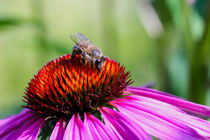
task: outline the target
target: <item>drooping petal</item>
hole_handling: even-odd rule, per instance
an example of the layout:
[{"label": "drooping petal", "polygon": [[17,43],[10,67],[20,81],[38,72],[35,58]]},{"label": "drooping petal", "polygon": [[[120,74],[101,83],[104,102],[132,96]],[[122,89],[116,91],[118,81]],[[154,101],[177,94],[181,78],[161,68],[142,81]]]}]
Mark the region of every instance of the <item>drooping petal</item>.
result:
[{"label": "drooping petal", "polygon": [[29,113],[31,112],[27,109],[24,110],[19,113],[19,114],[14,117],[9,118],[5,121],[3,123],[5,124],[1,125],[0,130],[0,139],[11,133],[12,133],[21,127],[21,125],[25,123],[27,121],[31,119],[31,117],[35,114]]},{"label": "drooping petal", "polygon": [[86,129],[89,134],[90,137],[89,140],[117,140],[117,138],[115,134],[107,128],[108,127],[104,125],[106,124],[104,124],[99,120],[89,113],[87,115],[85,114],[84,124]]},{"label": "drooping petal", "polygon": [[15,135],[14,134],[12,138],[16,138],[18,140],[37,140],[38,135],[40,130],[43,125],[45,120],[42,118],[34,117],[36,118],[32,119],[21,126],[22,127],[18,129],[16,134]]},{"label": "drooping petal", "polygon": [[63,138],[63,137],[65,130],[65,121],[61,118],[57,123],[54,128],[52,133],[50,137],[50,140],[62,140]]},{"label": "drooping petal", "polygon": [[210,107],[209,107],[202,105],[198,104],[182,99],[178,97],[173,96],[163,92],[158,91],[153,89],[145,88],[128,88],[127,90],[130,94],[134,94],[151,98],[168,103],[169,104],[176,106],[180,108],[189,112],[196,113],[194,114],[199,114],[205,116],[210,117]]},{"label": "drooping petal", "polygon": [[146,97],[137,96],[133,95],[135,96],[128,96],[123,98],[125,99],[118,99],[110,103],[116,107],[122,113],[135,120],[145,129],[145,131],[152,135],[161,139],[171,139],[169,140],[178,139],[203,139],[202,135],[203,136],[207,136],[207,138],[210,134],[210,123],[201,119],[194,117],[191,116],[185,113],[177,108],[177,110],[174,106],[152,99],[150,99]]},{"label": "drooping petal", "polygon": [[11,115],[13,116],[10,116],[1,120],[0,121],[0,132],[2,127],[3,126],[12,120],[17,116],[15,115]]},{"label": "drooping petal", "polygon": [[[8,126],[5,130],[1,132],[0,137],[1,140],[6,140],[10,139],[21,140],[25,139],[30,140],[36,140],[38,136],[40,128],[41,128],[44,122],[44,119],[36,116],[31,117],[33,116],[28,115],[27,117],[21,120],[19,117],[19,120],[13,120],[15,121],[10,123],[12,124],[8,124]],[[27,113],[30,114],[32,113]],[[25,115],[27,115],[26,113]]]},{"label": "drooping petal", "polygon": [[[0,121],[0,133],[1,135],[2,131],[6,130],[7,128],[11,127],[11,124],[13,124],[13,126],[14,126],[17,120],[22,119],[24,120],[23,116],[24,117],[26,117],[28,114],[27,112],[30,110],[27,109],[23,109],[25,110],[22,110],[19,114],[10,116],[1,120]],[[26,113],[27,115],[25,115]]]},{"label": "drooping petal", "polygon": [[87,140],[89,137],[84,127],[84,125],[78,114],[77,116],[75,115],[73,115],[67,126],[66,130],[64,134],[64,140]]},{"label": "drooping petal", "polygon": [[150,140],[151,138],[141,127],[138,123],[134,122],[133,120],[126,116],[121,113],[114,110],[110,109],[106,107],[101,107],[100,111],[102,115],[104,121],[106,125],[112,131],[117,135],[118,139],[123,139],[140,140]]}]

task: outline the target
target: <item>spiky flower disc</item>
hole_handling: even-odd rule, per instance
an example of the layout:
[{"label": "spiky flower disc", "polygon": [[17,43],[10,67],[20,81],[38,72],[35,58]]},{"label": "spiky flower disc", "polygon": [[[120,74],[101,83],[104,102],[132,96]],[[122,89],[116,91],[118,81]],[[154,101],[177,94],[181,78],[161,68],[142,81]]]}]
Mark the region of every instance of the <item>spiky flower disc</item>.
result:
[{"label": "spiky flower disc", "polygon": [[95,66],[87,62],[82,61],[79,55],[72,59],[70,53],[57,59],[51,61],[44,66],[31,81],[24,97],[27,100],[23,100],[27,103],[26,107],[31,109],[41,115],[45,117],[55,116],[58,117],[60,116],[70,118],[73,114],[78,113],[82,114],[85,112],[95,112],[98,106],[106,106],[109,101],[122,96],[123,93],[126,88],[131,82],[129,72],[125,72],[125,68],[115,61],[108,58],[106,58],[106,62],[101,70],[97,70]]}]

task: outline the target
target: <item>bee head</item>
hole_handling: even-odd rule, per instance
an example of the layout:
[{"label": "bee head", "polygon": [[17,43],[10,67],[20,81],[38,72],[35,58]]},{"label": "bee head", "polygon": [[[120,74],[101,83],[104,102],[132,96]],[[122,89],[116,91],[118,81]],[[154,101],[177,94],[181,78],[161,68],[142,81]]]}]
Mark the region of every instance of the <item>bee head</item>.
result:
[{"label": "bee head", "polygon": [[96,59],[94,63],[98,70],[101,70],[102,66],[103,67],[106,60],[107,59],[103,56],[100,58]]}]

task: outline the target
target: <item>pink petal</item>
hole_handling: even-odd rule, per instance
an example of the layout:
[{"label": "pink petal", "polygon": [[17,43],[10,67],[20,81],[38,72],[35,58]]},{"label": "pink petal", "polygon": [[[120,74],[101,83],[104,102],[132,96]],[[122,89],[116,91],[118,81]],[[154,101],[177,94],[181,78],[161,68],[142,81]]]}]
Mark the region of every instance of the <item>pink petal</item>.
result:
[{"label": "pink petal", "polygon": [[30,118],[35,114],[29,113],[31,112],[27,109],[26,109],[22,111],[18,114],[18,115],[10,117],[5,120],[2,121],[0,127],[0,138],[5,137],[3,136],[8,135],[13,132],[17,130],[16,129],[20,128],[21,125],[25,122],[29,120],[30,120]]},{"label": "pink petal", "polygon": [[0,132],[2,127],[3,126],[12,120],[17,116],[15,115],[11,115],[13,116],[10,116],[1,120],[0,121]]},{"label": "pink petal", "polygon": [[104,124],[99,120],[92,115],[88,113],[87,115],[85,114],[84,124],[86,129],[87,129],[87,133],[88,132],[90,137],[89,140],[114,140],[112,139],[116,140],[117,139],[116,135],[105,126],[105,124]]},{"label": "pink petal", "polygon": [[0,139],[3,140],[13,139],[17,140],[21,140],[25,139],[30,140],[36,140],[38,136],[40,128],[41,128],[44,122],[44,119],[42,118],[36,117],[33,117],[29,118],[23,122],[18,125],[17,127],[13,127],[12,131],[9,127],[10,131],[9,132],[5,131],[2,132],[4,133],[1,133]]},{"label": "pink petal", "polygon": [[50,138],[50,140],[62,140],[63,138],[63,137],[65,130],[65,121],[61,118],[57,123],[55,126],[55,128],[54,128]]},{"label": "pink petal", "polygon": [[73,115],[70,121],[67,126],[66,130],[64,134],[64,140],[87,140],[89,137],[84,127],[84,125],[79,116],[79,113],[77,116]]},{"label": "pink petal", "polygon": [[163,95],[172,97],[179,98],[184,100],[186,100],[182,98],[174,95],[172,94],[167,93],[160,91],[159,91],[155,89],[145,87],[139,86],[137,87],[129,87],[126,89],[130,89],[143,90],[153,92]]},{"label": "pink petal", "polygon": [[40,118],[36,117],[27,122],[22,125],[21,128],[18,129],[16,134],[15,135],[14,134],[12,138],[14,139],[15,138],[18,140],[37,140],[37,139],[39,132],[45,121],[43,118]]},{"label": "pink petal", "polygon": [[39,131],[42,126],[44,122],[44,119],[36,116],[35,114],[31,113],[31,111],[27,109],[22,110],[18,115],[7,118],[2,121],[1,120],[0,129],[0,138],[1,140],[16,139],[33,139],[31,140],[37,139],[37,137],[39,133]]},{"label": "pink petal", "polygon": [[113,131],[118,137],[118,139],[123,139],[140,140],[150,140],[151,138],[141,127],[141,126],[128,117],[119,112],[116,111],[108,108],[106,107],[101,107],[100,111],[102,115],[103,119],[105,123],[111,131]]},{"label": "pink petal", "polygon": [[177,97],[172,96],[166,93],[151,89],[147,88],[140,88],[136,89],[132,88],[128,88],[127,90],[130,94],[134,94],[142,96],[151,98],[168,103],[169,104],[176,106],[182,109],[196,114],[200,114],[201,115],[210,117],[210,107],[194,103],[185,100]]},{"label": "pink petal", "polygon": [[209,122],[203,120],[195,117],[190,116],[182,111],[178,109],[174,108],[174,106],[165,103],[152,99],[146,97],[136,96],[127,96],[123,98],[125,99],[118,99],[114,101],[111,102],[119,111],[131,118],[137,122],[150,134],[161,139],[172,139],[170,140],[177,139],[203,139],[201,135],[205,136],[209,136],[210,132]]}]

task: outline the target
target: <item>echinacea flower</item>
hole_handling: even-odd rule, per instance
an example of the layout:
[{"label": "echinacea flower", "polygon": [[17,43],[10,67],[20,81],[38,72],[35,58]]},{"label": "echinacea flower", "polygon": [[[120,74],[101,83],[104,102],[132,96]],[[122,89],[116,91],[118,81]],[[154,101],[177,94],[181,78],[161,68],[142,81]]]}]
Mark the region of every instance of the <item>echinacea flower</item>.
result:
[{"label": "echinacea flower", "polygon": [[191,140],[210,139],[210,122],[195,116],[210,117],[210,107],[193,103],[175,96],[149,88],[141,87],[128,87],[132,82],[130,77],[130,73],[125,71],[125,68],[115,61],[107,58],[103,68],[99,70],[89,63],[83,60],[77,55],[73,60],[69,54],[51,61],[43,67],[31,81],[24,96],[26,104],[23,110],[19,114],[11,116],[0,121],[0,140],[27,139],[36,140],[40,135],[41,139],[60,140],[115,140],[119,139],[142,140],[149,140],[153,137],[165,140]]}]

